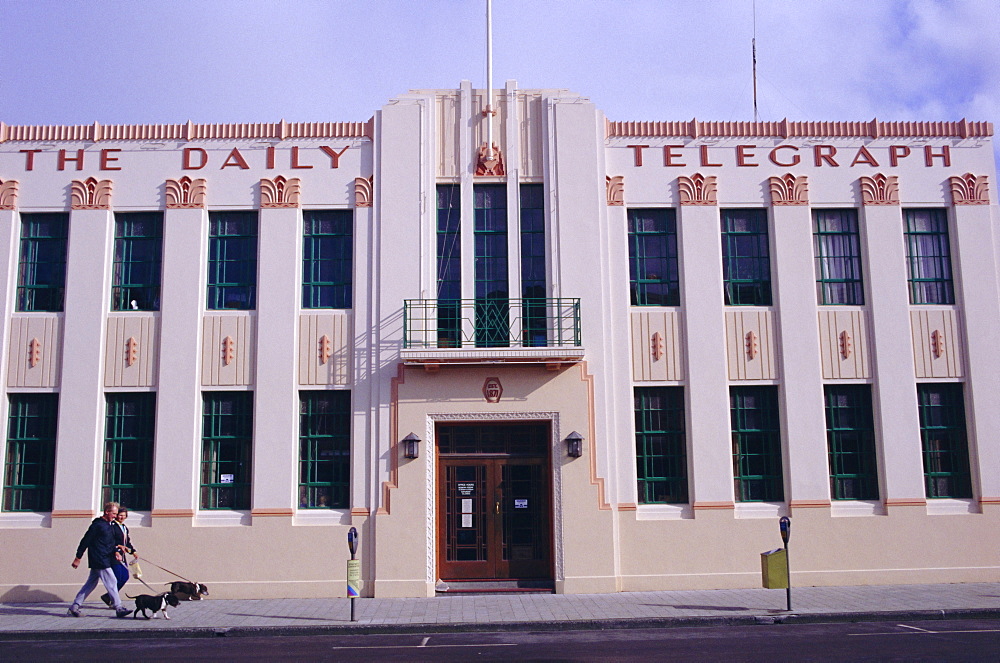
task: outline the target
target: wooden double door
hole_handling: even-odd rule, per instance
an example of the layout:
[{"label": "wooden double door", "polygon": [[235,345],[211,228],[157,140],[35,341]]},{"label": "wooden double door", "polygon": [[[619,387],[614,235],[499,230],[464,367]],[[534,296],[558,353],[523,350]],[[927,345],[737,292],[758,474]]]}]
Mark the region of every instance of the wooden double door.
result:
[{"label": "wooden double door", "polygon": [[549,445],[549,424],[539,423],[482,426],[476,425],[443,424],[438,426],[438,547],[439,575],[443,580],[480,579],[547,579],[552,577],[552,523]]}]

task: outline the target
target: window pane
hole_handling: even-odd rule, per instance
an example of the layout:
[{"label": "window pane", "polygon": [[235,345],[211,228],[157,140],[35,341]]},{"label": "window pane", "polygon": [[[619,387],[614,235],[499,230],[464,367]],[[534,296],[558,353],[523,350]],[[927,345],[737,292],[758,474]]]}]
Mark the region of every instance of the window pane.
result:
[{"label": "window pane", "polygon": [[770,386],[730,387],[730,404],[735,488],[736,500],[740,502],[761,501],[783,501],[783,477],[777,397],[777,387]]},{"label": "window pane", "polygon": [[160,300],[162,241],[162,212],[144,212],[140,213],[115,213],[115,238],[111,309],[117,311],[132,310],[159,310]]},{"label": "window pane", "polygon": [[250,509],[250,501],[253,419],[253,392],[208,392],[203,394],[203,437],[200,490],[200,505],[202,509]]},{"label": "window pane", "polygon": [[630,282],[631,304],[635,306],[676,306],[680,305],[677,244],[676,213],[674,209],[629,209],[628,215]]},{"label": "window pane", "polygon": [[721,213],[724,291],[726,305],[771,305],[771,294],[767,216],[766,209],[729,209]]},{"label": "window pane", "polygon": [[640,503],[687,503],[688,491],[683,387],[637,387],[634,391],[638,493]]},{"label": "window pane", "polygon": [[946,211],[942,209],[904,209],[906,229],[905,234],[907,253],[908,278],[911,304],[954,304],[954,292],[950,260],[950,249]]},{"label": "window pane", "polygon": [[102,501],[116,501],[138,511],[151,509],[153,444],[155,423],[155,393],[106,394],[105,450]]},{"label": "window pane", "polygon": [[832,499],[840,500],[878,500],[879,494],[874,428],[870,385],[827,385],[825,389],[827,435]]},{"label": "window pane", "polygon": [[257,212],[210,212],[208,294],[207,309],[212,310],[229,309],[250,310],[256,308],[257,252]]},{"label": "window pane", "polygon": [[63,310],[64,298],[69,215],[64,213],[44,213],[32,214],[22,213],[21,218],[21,232],[17,298],[17,311],[42,311],[59,312]]},{"label": "window pane", "polygon": [[2,511],[51,512],[52,504],[55,447],[57,426],[58,394],[10,394],[9,401],[7,448],[5,458]]},{"label": "window pane", "polygon": [[860,305],[864,304],[863,286],[860,257],[860,245],[856,209],[814,211],[815,228],[814,239],[818,303],[823,304]]},{"label": "window pane", "polygon": [[348,508],[350,500],[349,492],[350,480],[350,434],[351,414],[350,391],[318,391],[314,392],[300,392],[300,449],[299,508]]},{"label": "window pane", "polygon": [[348,309],[352,307],[353,265],[353,213],[349,210],[334,210],[330,211],[304,211],[303,242],[303,283],[302,306],[307,309],[324,308]]},{"label": "window pane", "polygon": [[969,458],[962,385],[958,383],[917,384],[926,493],[927,498],[972,498]]}]

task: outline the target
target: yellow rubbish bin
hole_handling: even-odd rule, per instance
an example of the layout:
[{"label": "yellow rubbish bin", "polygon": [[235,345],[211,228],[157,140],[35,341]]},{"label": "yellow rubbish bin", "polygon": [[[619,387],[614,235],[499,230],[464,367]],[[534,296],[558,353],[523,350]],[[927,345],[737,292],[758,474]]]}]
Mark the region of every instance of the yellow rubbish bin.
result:
[{"label": "yellow rubbish bin", "polygon": [[763,588],[788,588],[788,572],[787,555],[785,549],[776,549],[761,554],[762,584]]}]

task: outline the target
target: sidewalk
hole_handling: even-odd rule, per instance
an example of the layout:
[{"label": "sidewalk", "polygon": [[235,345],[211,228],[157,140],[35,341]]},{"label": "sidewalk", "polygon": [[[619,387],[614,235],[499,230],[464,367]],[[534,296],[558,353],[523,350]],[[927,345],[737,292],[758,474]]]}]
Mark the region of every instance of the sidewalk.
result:
[{"label": "sidewalk", "polygon": [[154,637],[209,637],[247,634],[374,633],[636,628],[706,625],[840,621],[942,619],[964,617],[1000,619],[1000,582],[996,583],[792,588],[792,612],[786,611],[786,590],[760,589],[645,592],[579,595],[490,595],[395,599],[381,598],[355,599],[356,622],[350,622],[350,599],[208,600],[185,602],[169,610],[171,619],[118,619],[97,600],[85,603],[82,618],[68,617],[66,603],[0,604],[0,640],[92,637],[111,628]]}]

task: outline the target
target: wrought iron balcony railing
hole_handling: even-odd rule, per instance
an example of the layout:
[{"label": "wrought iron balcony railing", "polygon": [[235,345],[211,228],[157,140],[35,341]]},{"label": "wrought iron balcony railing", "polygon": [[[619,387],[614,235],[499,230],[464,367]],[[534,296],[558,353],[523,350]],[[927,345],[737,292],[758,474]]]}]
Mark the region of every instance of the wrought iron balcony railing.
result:
[{"label": "wrought iron balcony railing", "polygon": [[581,343],[580,298],[547,298],[503,299],[486,298],[457,300],[447,299],[404,299],[404,349],[520,348],[579,347]]}]

